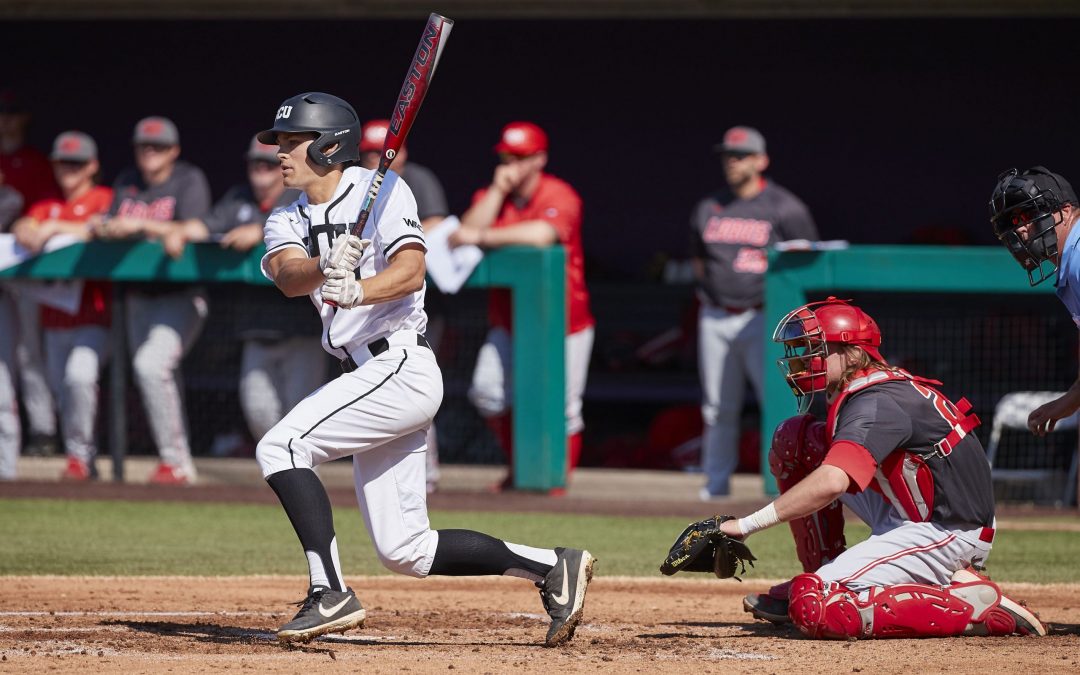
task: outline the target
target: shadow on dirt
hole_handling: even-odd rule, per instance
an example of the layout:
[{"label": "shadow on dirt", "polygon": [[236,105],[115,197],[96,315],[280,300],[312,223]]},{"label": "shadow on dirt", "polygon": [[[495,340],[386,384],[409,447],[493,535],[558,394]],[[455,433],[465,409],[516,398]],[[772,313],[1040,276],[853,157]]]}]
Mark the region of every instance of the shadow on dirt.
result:
[{"label": "shadow on dirt", "polygon": [[275,633],[271,631],[203,622],[184,623],[168,621],[140,621],[119,620],[102,622],[103,625],[124,626],[134,631],[153,634],[159,636],[169,636],[213,644],[252,645],[264,644],[269,647],[308,652],[328,652],[333,650],[318,648],[324,645],[328,647],[348,645],[369,646],[423,647],[446,646],[503,646],[520,648],[534,646],[538,649],[543,649],[543,645],[530,643],[489,641],[479,642],[464,642],[429,640],[407,640],[392,636],[380,637],[357,635],[324,635],[307,644],[289,644],[278,642]]}]

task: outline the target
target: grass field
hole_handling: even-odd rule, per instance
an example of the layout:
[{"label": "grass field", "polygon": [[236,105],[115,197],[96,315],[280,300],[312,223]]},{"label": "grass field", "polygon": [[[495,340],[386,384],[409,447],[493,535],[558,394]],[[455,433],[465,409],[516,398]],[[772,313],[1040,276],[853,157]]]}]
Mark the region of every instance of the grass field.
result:
[{"label": "grass field", "polygon": [[[264,505],[23,499],[0,501],[0,575],[199,575],[306,574],[305,560],[286,517],[277,506]],[[476,529],[510,541],[535,545],[587,547],[600,558],[602,575],[654,576],[672,540],[686,524],[686,519],[474,512],[432,512],[432,526]],[[1010,529],[999,532],[988,570],[998,581],[1080,582],[1080,533],[1067,531]],[[337,509],[335,516],[342,564],[346,574],[382,574],[357,510]],[[748,571],[748,577],[783,578],[800,572],[787,527],[777,527],[754,536],[749,542],[759,559],[758,568]],[[861,525],[847,526],[848,544],[863,540],[869,532]]]}]

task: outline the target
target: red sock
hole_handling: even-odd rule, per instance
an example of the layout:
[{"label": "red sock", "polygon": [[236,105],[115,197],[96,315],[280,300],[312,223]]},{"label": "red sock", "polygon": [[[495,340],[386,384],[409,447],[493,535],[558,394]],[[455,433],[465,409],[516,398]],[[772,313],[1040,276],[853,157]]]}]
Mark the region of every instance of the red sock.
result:
[{"label": "red sock", "polygon": [[511,476],[513,475],[513,434],[512,413],[508,412],[502,415],[486,418],[486,423],[494,435],[504,453]]},{"label": "red sock", "polygon": [[568,454],[567,475],[568,477],[579,464],[582,447],[582,437],[580,432],[576,432],[568,437]]}]

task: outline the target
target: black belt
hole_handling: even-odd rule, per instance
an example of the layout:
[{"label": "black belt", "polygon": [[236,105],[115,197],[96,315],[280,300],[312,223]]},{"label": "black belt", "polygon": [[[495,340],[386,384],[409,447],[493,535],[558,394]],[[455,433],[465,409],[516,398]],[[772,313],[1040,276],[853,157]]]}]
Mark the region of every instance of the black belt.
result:
[{"label": "black belt", "polygon": [[[373,358],[387,351],[390,346],[387,338],[381,338],[366,345]],[[353,372],[359,367],[350,355],[350,357],[340,360],[340,365],[343,372],[348,373]],[[430,345],[423,335],[417,334],[417,346],[424,347],[430,349]]]}]

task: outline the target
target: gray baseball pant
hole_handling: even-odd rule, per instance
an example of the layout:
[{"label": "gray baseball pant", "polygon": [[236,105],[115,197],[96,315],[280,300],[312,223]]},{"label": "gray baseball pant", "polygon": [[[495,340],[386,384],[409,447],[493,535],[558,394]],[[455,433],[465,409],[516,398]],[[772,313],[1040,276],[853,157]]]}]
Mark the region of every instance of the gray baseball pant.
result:
[{"label": "gray baseball pant", "polygon": [[756,309],[734,314],[722,308],[703,305],[699,317],[699,371],[703,393],[702,412],[704,427],[702,450],[702,464],[706,479],[706,489],[712,495],[725,495],[730,493],[730,478],[738,464],[738,444],[740,421],[747,380],[751,383],[758,400],[762,400],[763,382],[764,316]]}]

